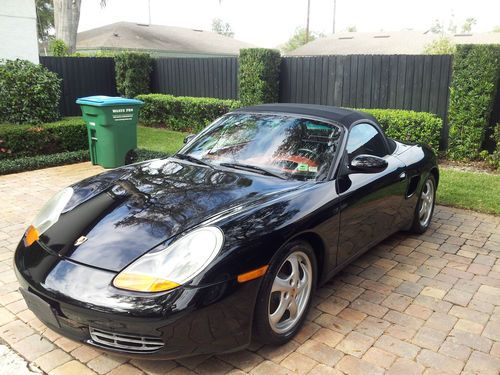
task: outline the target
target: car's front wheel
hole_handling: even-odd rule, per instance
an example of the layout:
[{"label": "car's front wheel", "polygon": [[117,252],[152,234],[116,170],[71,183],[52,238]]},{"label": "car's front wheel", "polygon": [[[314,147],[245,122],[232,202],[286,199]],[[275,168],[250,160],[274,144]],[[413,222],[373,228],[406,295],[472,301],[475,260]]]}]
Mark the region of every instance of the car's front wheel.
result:
[{"label": "car's front wheel", "polygon": [[420,234],[425,232],[430,225],[434,209],[435,203],[436,188],[436,184],[434,176],[430,174],[422,187],[419,198],[414,215],[414,219],[412,227],[412,232]]},{"label": "car's front wheel", "polygon": [[316,269],[317,269],[315,254],[312,248],[307,242],[297,241],[287,245],[275,256],[263,281],[257,301],[255,313],[255,329],[257,336],[261,342],[271,344],[283,344],[296,334],[304,322],[311,303],[312,294],[315,288]]}]

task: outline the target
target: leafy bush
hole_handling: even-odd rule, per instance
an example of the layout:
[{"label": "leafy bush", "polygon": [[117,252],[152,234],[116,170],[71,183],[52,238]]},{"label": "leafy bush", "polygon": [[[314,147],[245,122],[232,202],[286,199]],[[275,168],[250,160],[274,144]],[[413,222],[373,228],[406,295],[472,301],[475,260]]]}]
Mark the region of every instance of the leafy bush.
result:
[{"label": "leafy bush", "polygon": [[440,132],[443,124],[442,119],[435,115],[429,113],[404,110],[386,109],[361,109],[361,111],[368,113],[375,117],[388,136],[395,139],[404,142],[419,143],[428,144],[436,153],[439,146]]},{"label": "leafy bush", "polygon": [[244,106],[265,103],[271,103],[278,102],[279,96],[279,76],[281,59],[280,52],[277,50],[258,48],[240,49],[239,68],[239,88],[240,100]]},{"label": "leafy bush", "polygon": [[0,122],[6,122],[18,124],[23,123],[40,123],[54,121],[59,118],[59,103],[61,92],[61,80],[58,75],[50,71],[41,65],[32,63],[25,60],[7,60],[4,65],[0,64]]},{"label": "leafy bush", "polygon": [[201,130],[216,119],[226,113],[241,106],[240,102],[233,100],[227,100],[211,98],[191,97],[176,97],[171,95],[157,94],[149,94],[147,95],[140,95],[136,98],[145,102],[140,111],[140,122],[145,125],[161,126],[173,130],[188,132],[197,132]]},{"label": "leafy bush", "polygon": [[123,52],[116,55],[115,60],[116,84],[118,92],[128,98],[132,98],[140,94],[146,94],[150,92],[150,75],[152,71],[152,60],[148,53]]},{"label": "leafy bush", "polygon": [[495,126],[493,133],[491,137],[494,142],[495,142],[496,146],[495,150],[490,154],[485,150],[481,152],[483,154],[481,155],[485,160],[486,162],[492,166],[497,169],[500,169],[500,123]]},{"label": "leafy bush", "polygon": [[489,122],[500,73],[500,45],[458,45],[453,65],[453,75],[450,90],[449,121],[450,125],[450,138],[448,154],[452,159],[474,159],[478,157]]},{"label": "leafy bush", "polygon": [[82,162],[90,160],[89,150],[80,150],[78,151],[74,151],[45,155],[34,156],[0,160],[0,175],[45,168],[56,166]]},{"label": "leafy bush", "polygon": [[53,56],[61,57],[66,56],[69,54],[69,49],[68,47],[63,40],[59,39],[54,39],[49,42],[49,50]]},{"label": "leafy bush", "polygon": [[0,160],[8,158],[14,158],[44,154],[51,154],[69,151],[76,151],[88,148],[87,132],[85,124],[81,118],[68,118],[61,121],[40,125],[0,125]]},{"label": "leafy bush", "polygon": [[423,53],[432,55],[449,54],[454,54],[456,51],[456,46],[451,39],[445,36],[442,36],[427,44],[424,47]]},{"label": "leafy bush", "polygon": [[[6,159],[0,160],[0,175],[15,173],[57,166],[89,161],[90,157],[88,150],[80,150],[78,151],[72,151],[53,154],[23,157],[12,159]],[[136,149],[137,157],[136,163],[152,159],[168,157],[171,154],[159,151],[154,151],[143,149]]]},{"label": "leafy bush", "polygon": [[136,151],[137,157],[136,161],[138,162],[153,159],[162,158],[170,156],[170,154],[165,152],[160,151],[156,151],[144,149],[137,149]]}]

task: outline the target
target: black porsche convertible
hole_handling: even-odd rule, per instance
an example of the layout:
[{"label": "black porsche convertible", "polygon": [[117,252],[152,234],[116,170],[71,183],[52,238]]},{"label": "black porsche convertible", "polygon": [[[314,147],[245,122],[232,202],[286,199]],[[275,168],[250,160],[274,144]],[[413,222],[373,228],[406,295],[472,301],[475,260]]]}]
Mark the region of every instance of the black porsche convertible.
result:
[{"label": "black porsche convertible", "polygon": [[116,353],[149,358],[175,358],[190,355],[234,351],[246,347],[254,336],[264,343],[281,344],[293,337],[304,322],[314,290],[367,250],[397,231],[425,232],[430,225],[439,178],[435,155],[427,146],[404,144],[386,137],[376,120],[365,113],[332,107],[294,104],[273,104],[242,108],[220,118],[197,135],[188,138],[185,147],[171,157],[133,164],[94,176],[64,189],[47,203],[26,231],[15,253],[15,267],[21,291],[29,307],[48,327],[64,336]]}]

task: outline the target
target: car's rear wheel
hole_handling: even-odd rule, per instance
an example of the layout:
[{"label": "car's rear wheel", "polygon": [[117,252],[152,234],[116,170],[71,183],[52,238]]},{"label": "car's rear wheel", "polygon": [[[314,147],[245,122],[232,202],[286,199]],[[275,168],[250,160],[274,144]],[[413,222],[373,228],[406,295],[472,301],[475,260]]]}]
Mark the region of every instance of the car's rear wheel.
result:
[{"label": "car's rear wheel", "polygon": [[297,241],[287,245],[275,256],[263,281],[257,301],[255,313],[255,333],[261,342],[271,344],[282,344],[292,338],[299,330],[304,322],[311,303],[312,294],[315,288],[316,271],[317,267],[314,251],[308,243],[301,241]]},{"label": "car's rear wheel", "polygon": [[431,173],[423,185],[421,190],[419,200],[415,209],[414,218],[411,230],[412,232],[420,234],[425,232],[430,225],[434,209],[435,203],[436,188],[436,184],[434,176]]}]

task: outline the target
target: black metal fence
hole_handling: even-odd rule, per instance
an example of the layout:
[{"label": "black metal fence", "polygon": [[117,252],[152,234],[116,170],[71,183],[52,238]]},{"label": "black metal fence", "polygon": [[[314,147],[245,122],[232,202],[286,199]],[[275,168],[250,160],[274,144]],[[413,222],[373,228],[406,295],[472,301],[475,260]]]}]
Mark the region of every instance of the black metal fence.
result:
[{"label": "black metal fence", "polygon": [[356,108],[386,108],[407,109],[434,113],[441,117],[444,121],[441,139],[444,147],[448,133],[447,116],[452,55],[349,55],[341,56],[284,57],[281,66],[280,89],[280,102],[309,103],[331,105]]},{"label": "black metal fence", "polygon": [[54,57],[40,56],[40,63],[52,71],[57,73],[62,79],[62,92],[60,106],[61,115],[68,116],[82,115],[79,106],[75,104],[76,99],[80,97],[94,95],[105,95],[116,96],[117,94],[115,79],[114,58],[78,57]]},{"label": "black metal fence", "polygon": [[152,78],[152,92],[165,93],[180,96],[212,97],[226,99],[238,99],[238,57],[222,57],[220,58],[158,58],[154,60]]},{"label": "black metal fence", "polygon": [[[281,64],[280,87],[280,102],[313,103],[358,108],[396,108],[435,113],[445,121],[441,136],[441,146],[445,148],[448,134],[447,114],[451,73],[452,55],[347,55],[347,56],[284,57]],[[238,98],[238,57],[221,57],[219,58],[158,58],[154,60],[151,85],[152,92],[176,95],[234,99]],[[79,115],[80,111],[75,102],[76,98],[89,95],[117,95],[113,58],[65,57],[40,57],[40,62],[50,70],[59,74],[63,79],[63,93],[60,107],[62,115]]]}]

